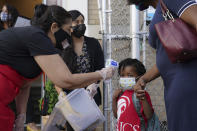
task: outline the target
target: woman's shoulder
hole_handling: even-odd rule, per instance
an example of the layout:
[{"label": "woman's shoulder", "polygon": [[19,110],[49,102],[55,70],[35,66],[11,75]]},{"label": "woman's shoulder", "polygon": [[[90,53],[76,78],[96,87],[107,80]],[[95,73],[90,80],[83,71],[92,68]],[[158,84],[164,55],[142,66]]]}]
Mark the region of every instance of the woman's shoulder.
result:
[{"label": "woman's shoulder", "polygon": [[96,38],[92,37],[84,36],[84,38],[88,45],[89,44],[91,43],[92,44],[99,44],[99,42]]},{"label": "woman's shoulder", "polygon": [[196,0],[164,0],[164,2],[169,10],[172,11],[170,12],[176,16],[174,17],[181,17],[182,13],[188,8],[193,5],[196,5],[197,4]]},{"label": "woman's shoulder", "polygon": [[29,41],[37,39],[45,38],[48,39],[48,38],[45,32],[39,28],[37,27],[31,26],[27,26],[25,27],[21,27],[9,28],[7,31],[8,35],[10,32],[10,35],[16,35],[17,37],[18,38],[23,40],[24,41]]},{"label": "woman's shoulder", "polygon": [[[45,34],[46,36],[46,34],[41,28],[34,26],[25,26],[27,27],[23,27],[20,29],[27,31],[29,31],[29,33],[34,34],[34,33],[38,33]],[[19,26],[19,28],[20,28],[20,27]]]},{"label": "woman's shoulder", "polygon": [[29,36],[30,35],[34,35],[36,33],[45,34],[46,35],[44,32],[44,31],[37,27],[31,26],[28,26],[24,27],[12,27],[6,30],[8,33],[14,33],[18,35],[19,37],[20,35],[24,37],[28,35]]},{"label": "woman's shoulder", "polygon": [[85,40],[98,40],[96,38],[92,37],[84,36]]}]

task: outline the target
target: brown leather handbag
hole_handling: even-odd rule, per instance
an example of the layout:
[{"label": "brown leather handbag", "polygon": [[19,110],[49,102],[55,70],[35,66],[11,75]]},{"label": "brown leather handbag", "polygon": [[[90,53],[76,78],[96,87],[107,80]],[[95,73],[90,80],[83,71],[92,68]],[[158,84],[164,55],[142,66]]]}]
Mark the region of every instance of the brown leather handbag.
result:
[{"label": "brown leather handbag", "polygon": [[166,51],[169,58],[172,63],[178,63],[187,61],[192,59],[197,58],[197,32],[193,27],[189,25],[179,18],[174,19],[173,15],[170,12],[167,7],[164,3],[163,0],[160,0],[160,3],[162,11],[163,16],[165,20],[165,21],[155,24],[156,31],[161,42]]}]

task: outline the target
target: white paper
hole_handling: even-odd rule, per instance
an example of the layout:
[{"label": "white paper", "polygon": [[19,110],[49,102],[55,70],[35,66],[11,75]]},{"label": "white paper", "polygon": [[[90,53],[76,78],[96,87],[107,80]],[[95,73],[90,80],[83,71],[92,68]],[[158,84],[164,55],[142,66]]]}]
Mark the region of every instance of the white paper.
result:
[{"label": "white paper", "polygon": [[19,16],[17,19],[17,20],[14,27],[21,27],[30,26],[31,24],[30,25],[30,20]]}]

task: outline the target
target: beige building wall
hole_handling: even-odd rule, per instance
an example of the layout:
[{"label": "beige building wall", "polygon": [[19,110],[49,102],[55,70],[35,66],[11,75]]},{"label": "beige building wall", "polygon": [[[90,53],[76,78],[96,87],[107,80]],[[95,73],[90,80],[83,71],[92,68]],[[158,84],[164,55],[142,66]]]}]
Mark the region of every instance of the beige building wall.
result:
[{"label": "beige building wall", "polygon": [[99,20],[99,16],[98,12],[99,10],[98,9],[98,5],[97,0],[88,0],[88,24],[91,25],[99,25],[100,24]]}]

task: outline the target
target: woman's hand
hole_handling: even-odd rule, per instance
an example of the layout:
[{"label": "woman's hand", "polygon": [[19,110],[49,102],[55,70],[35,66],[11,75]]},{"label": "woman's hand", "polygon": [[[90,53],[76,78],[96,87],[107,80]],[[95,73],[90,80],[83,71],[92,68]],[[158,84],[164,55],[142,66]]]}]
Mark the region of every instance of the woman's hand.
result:
[{"label": "woman's hand", "polygon": [[26,114],[24,113],[20,113],[22,114],[17,115],[17,119],[15,121],[15,126],[14,131],[24,131],[24,125],[26,117]]},{"label": "woman's hand", "polygon": [[99,88],[99,84],[92,83],[94,84],[89,85],[86,89],[88,92],[91,98],[93,98],[97,93],[97,88]]},{"label": "woman's hand", "polygon": [[134,86],[134,91],[136,92],[138,90],[144,90],[147,83],[150,82],[155,79],[159,77],[160,75],[159,71],[156,65],[156,63],[154,66],[141,77],[139,79],[136,84],[136,86]]},{"label": "woman's hand", "polygon": [[108,79],[112,77],[115,71],[116,70],[110,67],[108,68],[103,68],[102,70],[95,72],[88,73],[72,74],[71,73],[68,68],[67,66],[60,56],[56,54],[53,55],[45,55],[35,56],[34,58],[35,60],[41,68],[46,74],[49,79],[57,86],[61,88],[64,88],[72,90],[73,89],[79,88],[83,88],[91,84],[103,79],[104,80]]},{"label": "woman's hand", "polygon": [[136,92],[138,90],[144,90],[146,85],[146,80],[142,77],[140,78],[139,79],[134,87],[134,91]]},{"label": "woman's hand", "polygon": [[116,69],[112,67],[108,67],[106,68],[101,69],[103,70],[97,71],[102,77],[104,81],[105,80],[110,79],[114,74],[115,70]]},{"label": "woman's hand", "polygon": [[65,99],[66,97],[66,93],[64,91],[60,91],[58,96],[58,100],[61,101]]}]

